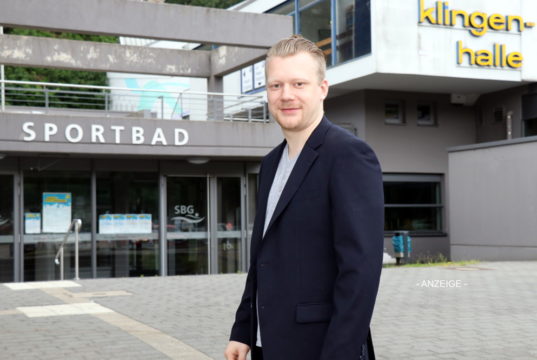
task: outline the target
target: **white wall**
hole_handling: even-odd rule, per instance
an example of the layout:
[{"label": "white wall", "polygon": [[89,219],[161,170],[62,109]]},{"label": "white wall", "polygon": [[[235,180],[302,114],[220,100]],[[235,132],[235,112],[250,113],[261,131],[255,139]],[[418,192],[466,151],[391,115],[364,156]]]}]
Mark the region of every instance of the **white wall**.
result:
[{"label": "white wall", "polygon": [[[416,74],[481,79],[518,81],[522,80],[535,81],[537,73],[537,28],[527,29],[521,34],[513,29],[509,32],[489,30],[485,35],[478,37],[471,35],[468,29],[463,29],[459,24],[455,27],[434,25],[425,22],[419,25],[419,0],[384,0],[371,2],[375,8],[373,22],[374,36],[374,49],[377,61],[377,71],[384,73]],[[521,51],[525,59],[521,71],[508,68],[485,68],[467,65],[467,60],[461,65],[457,64],[456,43],[460,39],[465,46],[475,50],[492,50],[494,43],[506,44],[508,52]],[[537,3],[533,0],[513,0],[509,1],[489,0],[450,0],[448,8],[463,10],[469,13],[479,11],[489,14],[497,13],[503,15],[521,15],[525,21],[537,22]],[[435,0],[424,0],[425,8],[435,7]]]}]

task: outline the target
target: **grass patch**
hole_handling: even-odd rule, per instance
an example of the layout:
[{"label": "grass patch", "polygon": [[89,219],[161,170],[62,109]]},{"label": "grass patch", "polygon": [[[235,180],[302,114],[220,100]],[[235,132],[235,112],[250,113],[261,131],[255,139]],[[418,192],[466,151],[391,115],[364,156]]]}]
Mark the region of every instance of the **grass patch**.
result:
[{"label": "grass patch", "polygon": [[428,255],[423,255],[415,259],[412,259],[412,263],[404,264],[403,265],[387,264],[383,265],[384,268],[403,267],[420,267],[443,266],[462,266],[476,264],[480,262],[479,260],[469,260],[457,261],[453,262],[448,260],[443,254],[438,254],[435,256],[426,254]]}]

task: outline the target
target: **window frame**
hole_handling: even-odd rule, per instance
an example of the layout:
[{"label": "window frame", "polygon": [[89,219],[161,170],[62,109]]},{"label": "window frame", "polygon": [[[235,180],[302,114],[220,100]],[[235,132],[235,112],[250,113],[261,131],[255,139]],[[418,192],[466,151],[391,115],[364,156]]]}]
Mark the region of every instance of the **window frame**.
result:
[{"label": "window frame", "polygon": [[[408,230],[412,236],[446,236],[445,227],[446,222],[444,180],[444,175],[440,174],[413,174],[383,173],[383,184],[393,182],[420,183],[438,183],[438,189],[440,193],[439,202],[435,204],[409,204],[385,203],[384,206],[385,211],[389,208],[425,208],[436,209],[440,211],[438,215],[439,229],[435,230]],[[406,229],[388,230],[384,229],[385,236],[391,236],[398,230],[404,230]]]}]

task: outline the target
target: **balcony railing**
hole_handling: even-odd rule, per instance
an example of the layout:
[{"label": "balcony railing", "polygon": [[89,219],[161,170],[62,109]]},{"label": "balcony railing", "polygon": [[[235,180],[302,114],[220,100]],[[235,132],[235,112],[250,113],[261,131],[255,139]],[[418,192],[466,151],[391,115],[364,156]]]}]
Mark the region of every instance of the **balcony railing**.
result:
[{"label": "balcony railing", "polygon": [[10,111],[40,113],[80,113],[93,116],[139,117],[176,120],[215,120],[268,122],[268,117],[266,103],[263,96],[225,93],[202,92],[187,90],[176,91],[145,89],[136,89],[117,87],[82,85],[4,80],[0,80],[1,90],[1,111]]}]

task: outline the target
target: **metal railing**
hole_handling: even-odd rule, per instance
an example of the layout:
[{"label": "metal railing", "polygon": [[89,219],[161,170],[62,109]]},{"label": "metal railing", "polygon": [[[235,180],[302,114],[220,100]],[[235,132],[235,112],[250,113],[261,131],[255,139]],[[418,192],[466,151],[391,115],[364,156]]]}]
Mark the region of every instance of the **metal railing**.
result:
[{"label": "metal railing", "polygon": [[66,233],[64,238],[56,255],[54,260],[55,264],[60,266],[60,280],[64,280],[64,246],[67,242],[71,233],[74,229],[75,241],[75,275],[74,280],[79,280],[79,233],[82,223],[81,219],[74,219],[69,226]]},{"label": "metal railing", "polygon": [[0,80],[0,85],[4,91],[1,92],[2,110],[33,111],[53,112],[63,111],[70,112],[79,111],[109,116],[128,117],[133,116],[151,118],[179,120],[219,120],[242,121],[268,121],[268,114],[264,97],[260,95],[251,95],[194,91],[187,89],[176,91],[160,89],[147,89],[101,86],[6,80]]}]

